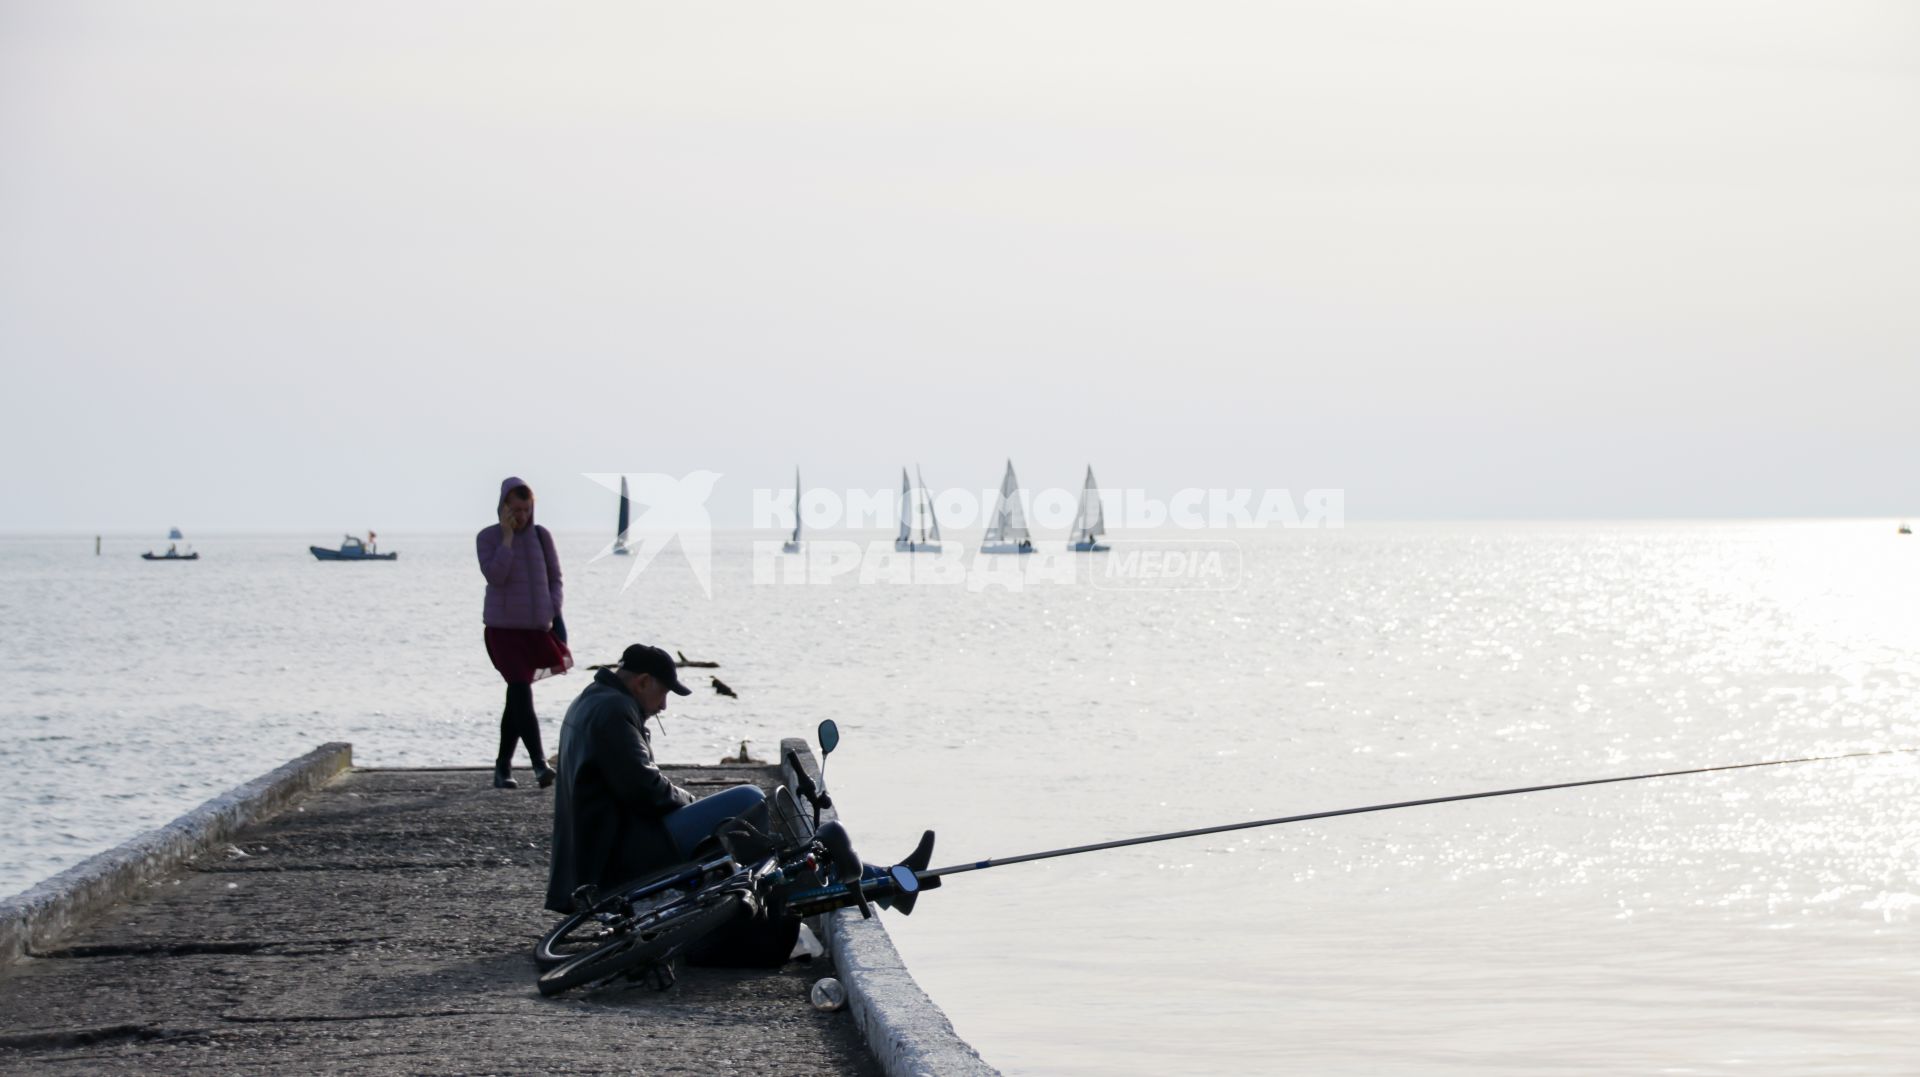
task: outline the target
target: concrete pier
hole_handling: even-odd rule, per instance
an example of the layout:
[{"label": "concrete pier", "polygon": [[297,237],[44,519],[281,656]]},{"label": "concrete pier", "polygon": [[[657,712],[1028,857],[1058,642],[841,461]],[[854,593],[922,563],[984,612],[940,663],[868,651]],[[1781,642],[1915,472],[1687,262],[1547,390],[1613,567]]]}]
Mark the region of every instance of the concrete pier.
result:
[{"label": "concrete pier", "polygon": [[[150,843],[61,886],[39,888],[1,908],[21,956],[0,955],[0,1070],[81,1073],[352,1071],[364,1073],[494,1072],[754,1074],[926,1072],[925,1063],[885,1065],[866,1047],[852,1009],[821,1015],[806,1000],[813,980],[832,973],[830,956],[772,971],[688,969],[670,991],[615,987],[543,1000],[535,991],[531,945],[554,919],[541,909],[550,826],[551,794],[531,788],[497,792],[483,770],[348,770],[315,789],[262,809],[267,818],[223,832],[204,820],[183,820],[203,848]],[[778,767],[666,767],[675,780],[701,794],[745,781],[771,786]],[[76,887],[107,895],[93,904],[60,901]],[[988,1072],[962,1043],[957,1056]]]}]

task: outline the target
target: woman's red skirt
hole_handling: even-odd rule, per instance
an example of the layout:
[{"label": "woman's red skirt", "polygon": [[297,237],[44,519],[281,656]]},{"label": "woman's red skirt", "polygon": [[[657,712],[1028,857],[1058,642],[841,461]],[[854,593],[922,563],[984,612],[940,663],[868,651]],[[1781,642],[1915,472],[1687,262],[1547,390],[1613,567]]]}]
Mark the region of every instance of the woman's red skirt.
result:
[{"label": "woman's red skirt", "polygon": [[569,648],[549,630],[486,627],[484,635],[489,658],[508,684],[530,684],[547,676],[565,674],[574,664]]}]

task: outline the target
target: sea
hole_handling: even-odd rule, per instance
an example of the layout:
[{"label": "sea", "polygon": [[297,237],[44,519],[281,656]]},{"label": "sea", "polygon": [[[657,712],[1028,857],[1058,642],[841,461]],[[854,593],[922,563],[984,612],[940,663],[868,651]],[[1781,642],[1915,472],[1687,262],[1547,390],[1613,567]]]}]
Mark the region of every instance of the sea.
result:
[{"label": "sea", "polygon": [[[889,535],[822,535],[790,558],[765,534],[720,532],[705,553],[674,544],[643,557],[604,556],[609,535],[559,533],[572,646],[583,667],[642,640],[720,663],[666,712],[656,748],[670,762],[716,762],[744,742],[762,758],[831,717],[842,733],[825,778],[867,860],[892,861],[932,828],[940,866],[1232,822],[1537,784],[1920,745],[1920,541],[1883,520],[1399,523],[1118,537],[1111,552],[1002,558],[892,557]],[[1008,1074],[1887,1074],[1920,1067],[1920,754],[1905,753],[1603,785],[1385,811],[1092,852],[956,874],[887,926],[916,978],[989,1062]],[[481,583],[469,534],[382,534],[396,563],[320,564],[305,549],[331,535],[194,535],[198,563],[144,563],[138,538],[0,535],[0,809],[12,822],[0,847],[0,894],[20,891],[326,741],[349,741],[359,765],[487,765],[503,693],[481,645]],[[584,669],[535,686],[549,750]]]}]

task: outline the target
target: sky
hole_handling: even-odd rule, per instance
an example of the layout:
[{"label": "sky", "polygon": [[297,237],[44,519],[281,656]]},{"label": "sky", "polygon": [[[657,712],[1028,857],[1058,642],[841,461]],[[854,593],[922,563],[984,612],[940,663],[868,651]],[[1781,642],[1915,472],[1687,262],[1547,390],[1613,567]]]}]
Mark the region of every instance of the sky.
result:
[{"label": "sky", "polygon": [[1913,418],[1920,377],[1920,7],[1901,2],[1212,2],[432,3],[0,2],[0,352],[7,405],[0,531],[457,529],[489,523],[501,475],[532,480],[549,525],[598,526],[612,496],[586,474],[716,472],[715,522],[748,524],[751,490],[791,484],[882,490],[917,461],[934,487],[991,488],[1010,456],[1029,487],[1074,487],[1090,462],[1109,488],[1341,489],[1348,519],[1920,515]]}]

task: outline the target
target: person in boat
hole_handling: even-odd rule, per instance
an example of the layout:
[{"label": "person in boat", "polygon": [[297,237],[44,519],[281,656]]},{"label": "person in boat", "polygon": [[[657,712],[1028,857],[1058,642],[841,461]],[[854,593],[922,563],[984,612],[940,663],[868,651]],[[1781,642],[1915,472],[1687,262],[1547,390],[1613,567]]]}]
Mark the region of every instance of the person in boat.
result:
[{"label": "person in boat", "polygon": [[555,773],[547,764],[532,696],[533,681],[565,672],[573,666],[562,618],[563,593],[561,569],[550,533],[534,522],[534,493],[518,476],[503,480],[497,509],[498,523],[481,530],[476,537],[477,558],[486,583],[483,611],[484,638],[489,657],[507,684],[492,784],[497,788],[516,788],[510,767],[518,744],[525,743],[540,788],[554,783]]},{"label": "person in boat", "polygon": [[679,680],[672,657],[660,648],[635,643],[625,649],[618,664],[598,668],[593,680],[568,709],[560,732],[559,771],[555,792],[551,859],[545,907],[563,913],[574,911],[576,894],[583,887],[606,888],[688,860],[698,845],[725,819],[740,817],[766,832],[769,822],[765,795],[752,785],[737,786],[698,800],[663,774],[655,764],[646,722],[666,710],[669,693],[684,696],[691,690]]}]

